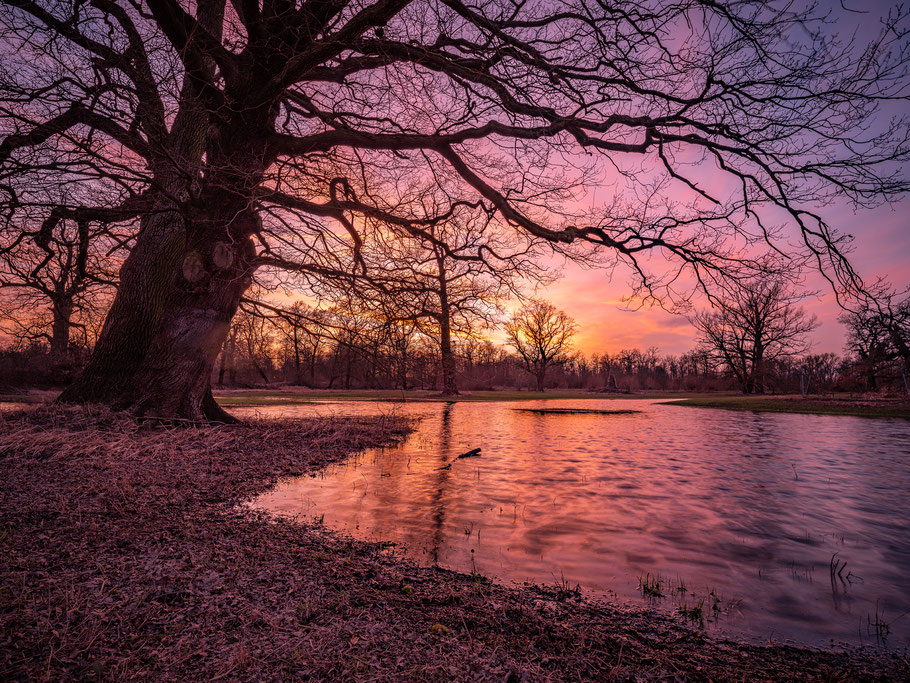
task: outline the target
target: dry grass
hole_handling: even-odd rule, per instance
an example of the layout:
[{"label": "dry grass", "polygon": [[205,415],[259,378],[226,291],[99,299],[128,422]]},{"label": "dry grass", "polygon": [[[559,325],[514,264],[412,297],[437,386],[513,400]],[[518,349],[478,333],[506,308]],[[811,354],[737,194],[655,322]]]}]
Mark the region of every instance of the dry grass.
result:
[{"label": "dry grass", "polygon": [[865,653],[833,654],[779,647],[763,648],[716,642],[667,618],[569,599],[554,588],[507,589],[465,575],[411,565],[374,545],[352,541],[316,526],[272,520],[235,507],[282,477],[313,471],[358,450],[402,437],[410,427],[400,420],[375,418],[263,422],[223,428],[155,429],[103,411],[43,408],[0,423],[0,679],[335,680],[452,680],[681,679],[899,678],[908,671],[906,658]]},{"label": "dry grass", "polygon": [[737,396],[701,396],[666,402],[665,404],[703,408],[714,408],[738,411],[757,412],[852,416],[875,418],[897,418],[910,419],[910,401],[905,397],[888,397],[873,395],[856,397],[851,395],[801,396],[748,395]]}]

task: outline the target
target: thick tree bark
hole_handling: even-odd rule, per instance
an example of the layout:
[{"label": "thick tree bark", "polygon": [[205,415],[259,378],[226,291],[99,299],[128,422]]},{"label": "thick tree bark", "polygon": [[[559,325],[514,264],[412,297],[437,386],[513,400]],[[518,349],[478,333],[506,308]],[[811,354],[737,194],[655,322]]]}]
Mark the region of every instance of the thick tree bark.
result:
[{"label": "thick tree bark", "polygon": [[544,383],[545,385],[546,366],[542,369],[538,370],[535,374],[536,377],[537,391],[543,393],[545,389]]},{"label": "thick tree bark", "polygon": [[211,398],[210,382],[215,361],[228,335],[231,321],[252,279],[254,250],[248,238],[255,228],[256,216],[246,208],[236,209],[226,202],[217,212],[225,217],[222,221],[214,220],[208,229],[197,226],[182,254],[181,266],[174,276],[158,329],[146,355],[126,391],[117,402],[118,407],[128,409],[138,415],[165,418],[179,418],[197,421],[225,421],[225,414]]},{"label": "thick tree bark", "polygon": [[[158,190],[151,212],[141,218],[139,234],[135,245],[121,268],[119,287],[90,360],[83,372],[57,399],[62,402],[79,403],[97,402],[111,404],[119,399],[143,361],[157,331],[166,300],[186,242],[186,223],[178,204],[190,198],[189,180],[197,173],[202,161],[208,127],[208,116],[197,100],[191,86],[185,83],[180,107],[167,142],[169,153],[154,166],[153,173]],[[175,167],[175,160],[180,162],[184,168]]]},{"label": "thick tree bark", "polygon": [[90,361],[82,373],[59,397],[58,401],[73,403],[113,403],[121,397],[125,386],[132,384],[134,376],[144,359],[158,328],[161,314],[185,240],[184,223],[178,212],[172,209],[146,216],[142,221],[142,230],[139,240],[121,269],[120,286],[101,332]]},{"label": "thick tree bark", "polygon": [[[161,320],[187,240],[187,227],[180,208],[192,197],[191,186],[198,179],[209,134],[210,117],[192,80],[188,77],[183,83],[176,115],[165,139],[153,141],[162,151],[148,160],[157,190],[153,210],[142,218],[136,244],[121,268],[119,288],[89,362],[81,374],[57,399],[61,402],[118,404],[135,385],[136,377],[160,329]],[[197,6],[197,19],[214,37],[221,38],[225,0],[202,0]],[[202,64],[203,75],[214,77],[215,65],[209,59]],[[205,390],[206,404],[214,404],[210,390]]]}]

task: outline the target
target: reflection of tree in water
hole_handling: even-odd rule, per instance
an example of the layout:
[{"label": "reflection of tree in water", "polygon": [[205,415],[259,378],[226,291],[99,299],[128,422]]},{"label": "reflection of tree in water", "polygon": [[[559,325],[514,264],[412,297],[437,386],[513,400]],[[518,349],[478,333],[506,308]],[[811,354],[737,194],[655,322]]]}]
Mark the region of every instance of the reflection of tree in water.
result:
[{"label": "reflection of tree in water", "polygon": [[431,506],[433,521],[432,544],[432,559],[434,565],[438,564],[439,548],[443,538],[443,530],[445,519],[445,505],[443,501],[444,493],[449,480],[450,470],[442,468],[451,460],[451,435],[452,413],[455,402],[446,402],[442,411],[438,447],[438,452],[440,467],[437,471],[437,482],[431,501]]}]

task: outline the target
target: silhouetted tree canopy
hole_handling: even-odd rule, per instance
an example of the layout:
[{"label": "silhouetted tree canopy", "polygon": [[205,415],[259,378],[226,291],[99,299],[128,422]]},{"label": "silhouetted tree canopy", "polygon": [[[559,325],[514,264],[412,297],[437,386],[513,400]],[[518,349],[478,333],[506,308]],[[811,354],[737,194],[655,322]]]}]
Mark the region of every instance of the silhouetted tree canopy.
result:
[{"label": "silhouetted tree canopy", "polygon": [[575,322],[566,314],[548,302],[540,300],[533,300],[517,311],[506,325],[507,340],[517,353],[526,371],[534,375],[536,379],[538,392],[544,391],[547,369],[569,362],[572,358],[571,352],[572,342],[577,329]]},{"label": "silhouetted tree canopy", "polygon": [[767,387],[768,369],[783,360],[794,358],[807,352],[810,346],[806,335],[818,326],[818,321],[796,305],[801,296],[795,292],[793,284],[780,275],[770,274],[753,278],[719,296],[714,309],[698,312],[689,319],[696,329],[701,347],[735,377],[744,393],[764,393]]},{"label": "silhouetted tree canopy", "polygon": [[900,376],[904,393],[910,393],[910,297],[907,290],[897,291],[880,282],[869,288],[869,295],[855,304],[838,319],[847,327],[847,350],[855,355],[866,377],[867,388],[877,390],[878,374],[884,370]]}]

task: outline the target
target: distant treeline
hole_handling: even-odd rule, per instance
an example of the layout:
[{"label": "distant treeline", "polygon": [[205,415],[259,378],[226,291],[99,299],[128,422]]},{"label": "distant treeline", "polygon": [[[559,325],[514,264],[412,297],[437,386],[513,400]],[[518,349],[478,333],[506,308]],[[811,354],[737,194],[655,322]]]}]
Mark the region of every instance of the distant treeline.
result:
[{"label": "distant treeline", "polygon": [[[441,390],[439,347],[435,340],[416,333],[403,340],[399,334],[365,344],[351,333],[339,339],[302,338],[296,346],[287,332],[269,335],[268,328],[247,318],[239,319],[218,362],[214,385],[240,386],[292,384],[315,388],[340,389],[398,389]],[[571,389],[596,392],[681,391],[726,391],[739,389],[735,378],[706,352],[698,350],[679,355],[663,354],[655,347],[626,349],[613,353],[574,353],[567,361],[548,370],[545,385],[547,389]],[[454,343],[459,388],[466,391],[518,389],[534,390],[536,382],[515,353],[488,340],[461,340]],[[769,393],[865,391],[862,374],[852,360],[830,353],[809,355],[767,368]],[[879,385],[889,386],[882,367]],[[897,386],[898,375],[889,382]]]},{"label": "distant treeline", "polygon": [[[296,385],[324,389],[395,389],[440,390],[442,381],[438,341],[408,325],[358,324],[337,327],[296,324],[285,318],[270,318],[245,312],[236,317],[211,379],[214,386],[239,387]],[[697,349],[680,355],[664,354],[654,347],[625,349],[614,353],[573,353],[565,362],[548,370],[545,388],[599,392],[681,391],[704,392],[739,390],[736,377],[708,351]],[[765,368],[767,393],[818,393],[834,391],[902,391],[901,363],[885,358],[827,353],[809,354],[772,363]],[[519,356],[487,339],[454,339],[458,385],[463,391],[535,389],[535,378],[523,369]],[[49,345],[38,341],[0,351],[0,388],[47,387],[66,385],[87,360],[90,348],[73,346],[65,359],[51,356]]]}]

